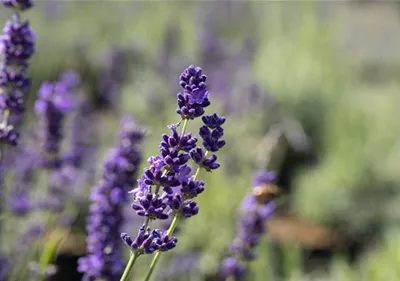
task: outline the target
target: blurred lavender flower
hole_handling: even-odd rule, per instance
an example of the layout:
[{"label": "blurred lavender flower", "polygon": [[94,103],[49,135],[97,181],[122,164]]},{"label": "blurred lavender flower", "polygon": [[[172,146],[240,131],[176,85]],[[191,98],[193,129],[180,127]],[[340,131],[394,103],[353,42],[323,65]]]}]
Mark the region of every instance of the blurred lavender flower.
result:
[{"label": "blurred lavender flower", "polygon": [[144,136],[143,130],[130,118],[124,118],[121,123],[122,129],[118,148],[112,151],[106,161],[102,179],[97,186],[93,189],[90,199],[92,203],[90,207],[90,214],[87,224],[87,245],[88,255],[80,259],[78,270],[86,274],[87,278],[113,281],[118,279],[121,275],[123,268],[123,261],[120,246],[120,229],[124,221],[123,211],[124,205],[128,200],[128,191],[134,187],[134,180],[142,157],[140,151],[140,145]]},{"label": "blurred lavender flower", "polygon": [[42,151],[42,165],[47,168],[53,169],[59,167],[61,163],[59,152],[60,148],[60,143],[63,136],[62,133],[63,124],[65,116],[73,110],[74,106],[74,101],[69,90],[69,86],[61,81],[54,83],[44,83],[38,91],[38,98],[35,104],[35,111],[39,118],[39,129],[38,136],[41,143]]},{"label": "blurred lavender flower", "polygon": [[[15,247],[13,247],[11,252],[7,259],[10,266],[14,266],[21,263],[22,260],[25,259],[28,252],[31,248],[33,243],[40,237],[44,234],[45,230],[42,223],[33,222],[27,225],[23,232],[18,235],[15,240]],[[10,271],[13,268],[9,268]]]},{"label": "blurred lavender flower", "polygon": [[0,102],[1,119],[0,126],[0,140],[14,146],[18,143],[19,134],[11,123],[10,116],[15,116],[14,120],[21,116],[24,111],[24,101],[29,90],[31,82],[27,75],[28,60],[33,54],[35,49],[34,45],[36,40],[34,32],[30,29],[28,21],[21,21],[19,12],[28,9],[32,6],[32,2],[27,0],[3,0],[3,4],[7,7],[15,10],[15,13],[11,20],[7,21],[3,30],[4,32],[0,39],[0,51],[3,57],[3,61],[0,71],[0,89],[1,87]]},{"label": "blurred lavender flower", "polygon": [[38,168],[38,156],[35,152],[34,148],[28,144],[22,150],[18,155],[15,160],[14,169],[14,179],[15,185],[14,189],[10,191],[8,198],[8,207],[11,213],[17,216],[23,216],[30,212],[34,206],[31,197],[30,193],[34,179],[34,173],[36,168]]},{"label": "blurred lavender flower", "polygon": [[60,77],[60,83],[64,84],[71,97],[74,101],[74,111],[69,114],[66,124],[66,128],[69,133],[65,136],[69,142],[68,149],[66,153],[60,156],[60,165],[58,169],[53,171],[51,175],[51,182],[56,185],[64,189],[68,187],[70,199],[75,203],[82,200],[83,194],[86,190],[81,187],[91,181],[94,172],[92,163],[94,161],[96,149],[95,141],[97,132],[97,126],[93,107],[86,101],[84,93],[80,90],[80,77],[75,71],[66,71]]},{"label": "blurred lavender flower", "polygon": [[137,59],[141,57],[140,53],[135,49],[113,49],[107,56],[106,67],[102,69],[100,74],[98,87],[97,88],[97,103],[102,107],[106,109],[117,110],[120,99],[120,95],[122,88],[122,86],[126,81],[129,76],[129,66],[131,62],[135,63]]},{"label": "blurred lavender flower", "polygon": [[1,256],[0,257],[0,281],[6,281],[7,279],[8,266],[7,259]]},{"label": "blurred lavender flower", "polygon": [[22,11],[30,8],[34,5],[33,4],[31,0],[3,0],[3,2],[4,6],[18,10]]},{"label": "blurred lavender flower", "polygon": [[187,253],[173,258],[169,263],[166,268],[161,271],[157,276],[156,280],[166,281],[179,279],[184,280],[190,280],[189,276],[193,276],[193,272],[199,271],[199,265],[201,254],[196,252]]},{"label": "blurred lavender flower", "polygon": [[[233,280],[244,280],[246,275],[247,269],[244,263],[254,259],[256,256],[254,252],[259,243],[260,238],[265,232],[265,223],[273,214],[275,207],[274,203],[267,200],[261,201],[257,196],[252,194],[244,198],[242,205],[242,215],[239,222],[238,231],[237,235],[232,244],[231,250],[234,257],[230,257],[223,261],[221,268],[221,273],[224,278],[233,278]],[[275,184],[276,176],[275,172],[259,171],[254,175],[252,183],[254,188],[263,185]]]},{"label": "blurred lavender flower", "polygon": [[180,40],[180,34],[179,25],[171,23],[166,26],[166,31],[165,29],[164,36],[162,46],[159,57],[157,59],[156,64],[157,70],[160,75],[167,76],[166,78],[170,78],[169,75],[172,66],[171,63],[172,58],[178,47],[178,44]]},{"label": "blurred lavender flower", "polygon": [[63,130],[67,115],[72,113],[76,106],[76,102],[75,89],[79,82],[79,77],[70,72],[62,75],[58,81],[51,83],[47,82],[42,85],[38,92],[38,98],[35,103],[35,112],[39,119],[39,126],[37,134],[41,147],[40,166],[48,170],[49,174],[49,186],[47,196],[38,202],[38,208],[58,213],[64,209],[65,205],[64,198],[67,191],[68,191],[59,179],[60,172],[62,167],[62,157],[60,153],[61,142],[63,137]]}]

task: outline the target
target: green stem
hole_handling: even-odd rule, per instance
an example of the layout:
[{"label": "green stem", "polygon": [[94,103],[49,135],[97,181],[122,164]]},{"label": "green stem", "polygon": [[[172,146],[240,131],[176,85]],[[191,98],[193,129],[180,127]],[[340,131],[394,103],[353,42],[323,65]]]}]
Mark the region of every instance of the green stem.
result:
[{"label": "green stem", "polygon": [[125,269],[123,274],[120,280],[121,281],[127,281],[129,277],[129,275],[137,258],[139,257],[139,254],[135,253],[131,253],[130,258]]},{"label": "green stem", "polygon": [[188,123],[188,119],[185,119],[184,121],[182,130],[181,135],[183,136],[185,134]]},{"label": "green stem", "polygon": [[[146,276],[145,281],[149,281],[156,266],[160,257],[162,252],[158,251],[155,255],[150,266],[150,268]],[[167,233],[168,237],[171,237],[176,227],[181,215],[182,207],[181,207],[176,214],[169,228]]]}]

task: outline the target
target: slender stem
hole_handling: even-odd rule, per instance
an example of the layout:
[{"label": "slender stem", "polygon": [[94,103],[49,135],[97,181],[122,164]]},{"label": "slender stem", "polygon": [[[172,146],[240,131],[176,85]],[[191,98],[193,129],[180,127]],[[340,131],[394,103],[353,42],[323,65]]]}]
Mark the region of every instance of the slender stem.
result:
[{"label": "slender stem", "polygon": [[[171,224],[167,232],[168,237],[171,237],[174,231],[181,216],[182,211],[184,204],[182,204],[182,205],[175,215]],[[149,281],[156,266],[160,257],[162,252],[158,251],[155,255],[153,259],[148,272],[146,276],[145,281]]]},{"label": "slender stem", "polygon": [[[7,109],[6,108],[3,112],[3,117],[2,126],[5,130],[6,129],[8,125],[8,121],[10,116],[10,111]],[[4,145],[2,142],[0,145],[0,164],[2,164],[4,153],[3,154]]]},{"label": "slender stem", "polygon": [[129,260],[122,276],[120,280],[121,281],[127,281],[129,277],[129,275],[137,258],[139,257],[139,254],[135,253],[131,254]]},{"label": "slender stem", "polygon": [[145,281],[149,281],[156,266],[160,257],[162,252],[157,252],[154,257],[150,266],[150,268],[146,276]]},{"label": "slender stem", "polygon": [[185,134],[188,123],[188,119],[185,119],[184,121],[182,130],[181,135],[183,136]]}]

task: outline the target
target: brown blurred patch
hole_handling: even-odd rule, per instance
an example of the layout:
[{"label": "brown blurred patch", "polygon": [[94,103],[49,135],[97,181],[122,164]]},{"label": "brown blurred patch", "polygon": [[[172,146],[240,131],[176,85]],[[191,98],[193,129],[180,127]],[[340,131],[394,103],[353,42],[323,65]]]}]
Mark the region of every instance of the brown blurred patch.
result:
[{"label": "brown blurred patch", "polygon": [[323,249],[340,250],[346,247],[346,239],[345,235],[335,230],[331,230],[315,224],[299,219],[292,215],[286,214],[278,214],[267,222],[268,229],[267,234],[270,239],[275,242],[286,243],[294,243],[303,248],[308,249]]},{"label": "brown blurred patch", "polygon": [[45,239],[42,240],[43,243],[45,243],[51,239],[54,239],[55,237],[59,237],[60,243],[58,249],[58,253],[81,256],[86,254],[86,246],[85,235],[72,233],[67,229],[59,228],[50,231],[45,235]]}]

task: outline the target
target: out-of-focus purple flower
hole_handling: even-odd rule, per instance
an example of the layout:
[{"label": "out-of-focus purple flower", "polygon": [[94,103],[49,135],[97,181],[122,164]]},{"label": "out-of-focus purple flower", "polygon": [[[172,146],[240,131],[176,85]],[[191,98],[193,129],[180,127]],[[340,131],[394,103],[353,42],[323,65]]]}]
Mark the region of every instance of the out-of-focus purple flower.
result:
[{"label": "out-of-focus purple flower", "polygon": [[61,162],[59,153],[62,136],[62,129],[65,116],[73,110],[74,106],[74,102],[73,98],[67,90],[69,89],[60,82],[55,83],[44,83],[38,91],[38,98],[35,104],[35,111],[39,119],[39,129],[38,136],[41,143],[43,157],[43,166],[47,168],[55,168],[60,166]]},{"label": "out-of-focus purple flower", "polygon": [[125,49],[117,48],[111,50],[111,52],[105,56],[106,58],[105,67],[101,71],[97,88],[97,102],[100,107],[111,110],[118,110],[118,108],[122,87],[129,77],[129,67],[133,62],[137,63],[142,57],[141,52],[135,48]]},{"label": "out-of-focus purple flower", "polygon": [[21,151],[18,155],[15,160],[14,167],[14,180],[15,184],[14,188],[10,193],[7,200],[8,202],[8,207],[11,213],[12,213],[16,216],[23,216],[32,210],[34,204],[31,199],[30,193],[32,186],[34,178],[34,172],[38,165],[37,156],[33,147],[28,143]]},{"label": "out-of-focus purple flower", "polygon": [[11,213],[12,213],[17,216],[23,216],[27,214],[31,209],[32,207],[30,198],[28,194],[24,193],[20,194],[16,192],[14,192],[9,195],[8,200],[8,207]]},{"label": "out-of-focus purple flower", "polygon": [[186,280],[190,279],[190,276],[193,276],[193,273],[199,271],[199,266],[200,262],[201,254],[197,252],[190,252],[173,258],[163,270],[157,276],[156,280],[164,281],[175,280],[179,279]]},{"label": "out-of-focus purple flower", "polygon": [[[244,280],[246,273],[246,268],[244,263],[255,259],[255,248],[258,246],[260,239],[265,232],[265,225],[267,220],[273,215],[275,208],[275,204],[272,202],[259,202],[252,193],[251,195],[245,197],[242,203],[242,213],[239,222],[237,235],[232,244],[231,249],[233,256],[225,260],[222,264],[221,269],[221,273],[224,278],[232,277],[235,280]],[[272,184],[275,182],[276,176],[275,172],[259,171],[255,173],[253,180],[253,187],[263,184]]]},{"label": "out-of-focus purple flower", "polygon": [[2,0],[4,6],[9,8],[16,9],[22,11],[31,8],[33,5],[32,1],[30,0]]},{"label": "out-of-focus purple flower", "polygon": [[[1,90],[0,99],[0,113],[1,117],[0,128],[0,140],[14,146],[18,143],[19,134],[15,128],[15,124],[11,124],[12,119],[9,117],[14,117],[17,121],[25,110],[24,101],[30,88],[31,82],[27,74],[28,61],[35,51],[35,42],[36,38],[34,33],[30,28],[28,21],[21,21],[19,13],[16,11],[12,19],[6,22],[3,33],[0,38],[0,52],[3,56],[3,60],[0,69],[0,86]],[[32,5],[31,1],[11,0],[3,0],[3,4],[7,7],[13,8],[21,11],[30,8]]]},{"label": "out-of-focus purple flower", "polygon": [[223,276],[231,276],[236,280],[243,280],[247,271],[247,270],[244,265],[238,262],[236,258],[231,257],[227,259],[222,263],[222,267],[221,272]]},{"label": "out-of-focus purple flower", "polygon": [[272,171],[267,171],[261,170],[259,171],[258,171],[254,174],[252,182],[252,186],[254,187],[258,186],[262,184],[271,184],[275,183],[277,179],[277,175],[276,172]]},{"label": "out-of-focus purple flower", "polygon": [[29,224],[23,231],[23,232],[16,237],[15,242],[15,247],[13,247],[10,256],[7,257],[8,263],[11,265],[15,265],[21,263],[22,259],[26,258],[26,255],[34,242],[40,237],[44,234],[45,230],[43,224],[35,222]]},{"label": "out-of-focus purple flower", "polygon": [[5,257],[1,256],[0,257],[0,281],[5,281],[7,280],[8,264],[7,260],[8,261]]},{"label": "out-of-focus purple flower", "polygon": [[35,45],[36,37],[34,32],[30,28],[28,21],[20,22],[18,18],[13,18],[15,19],[7,21],[5,26],[3,30],[4,34],[1,36],[0,43],[0,48],[5,58],[5,62],[8,67],[16,63],[18,67],[27,67],[27,61],[33,54],[35,50]]},{"label": "out-of-focus purple flower", "polygon": [[7,142],[8,144],[12,146],[16,146],[18,143],[19,135],[21,135],[17,132],[16,131],[12,125],[5,125],[5,127],[1,128],[0,126],[0,140],[3,141]]},{"label": "out-of-focus purple flower", "polygon": [[120,135],[120,139],[118,148],[111,152],[106,162],[102,180],[99,183],[93,190],[90,197],[91,202],[90,213],[87,224],[87,245],[88,255],[79,260],[78,270],[90,278],[112,281],[117,280],[121,275],[123,268],[123,261],[121,253],[120,240],[121,227],[124,220],[123,212],[124,205],[128,200],[128,191],[134,187],[134,180],[141,160],[140,145],[144,136],[143,130],[130,118],[124,118],[121,123],[122,129]]}]

